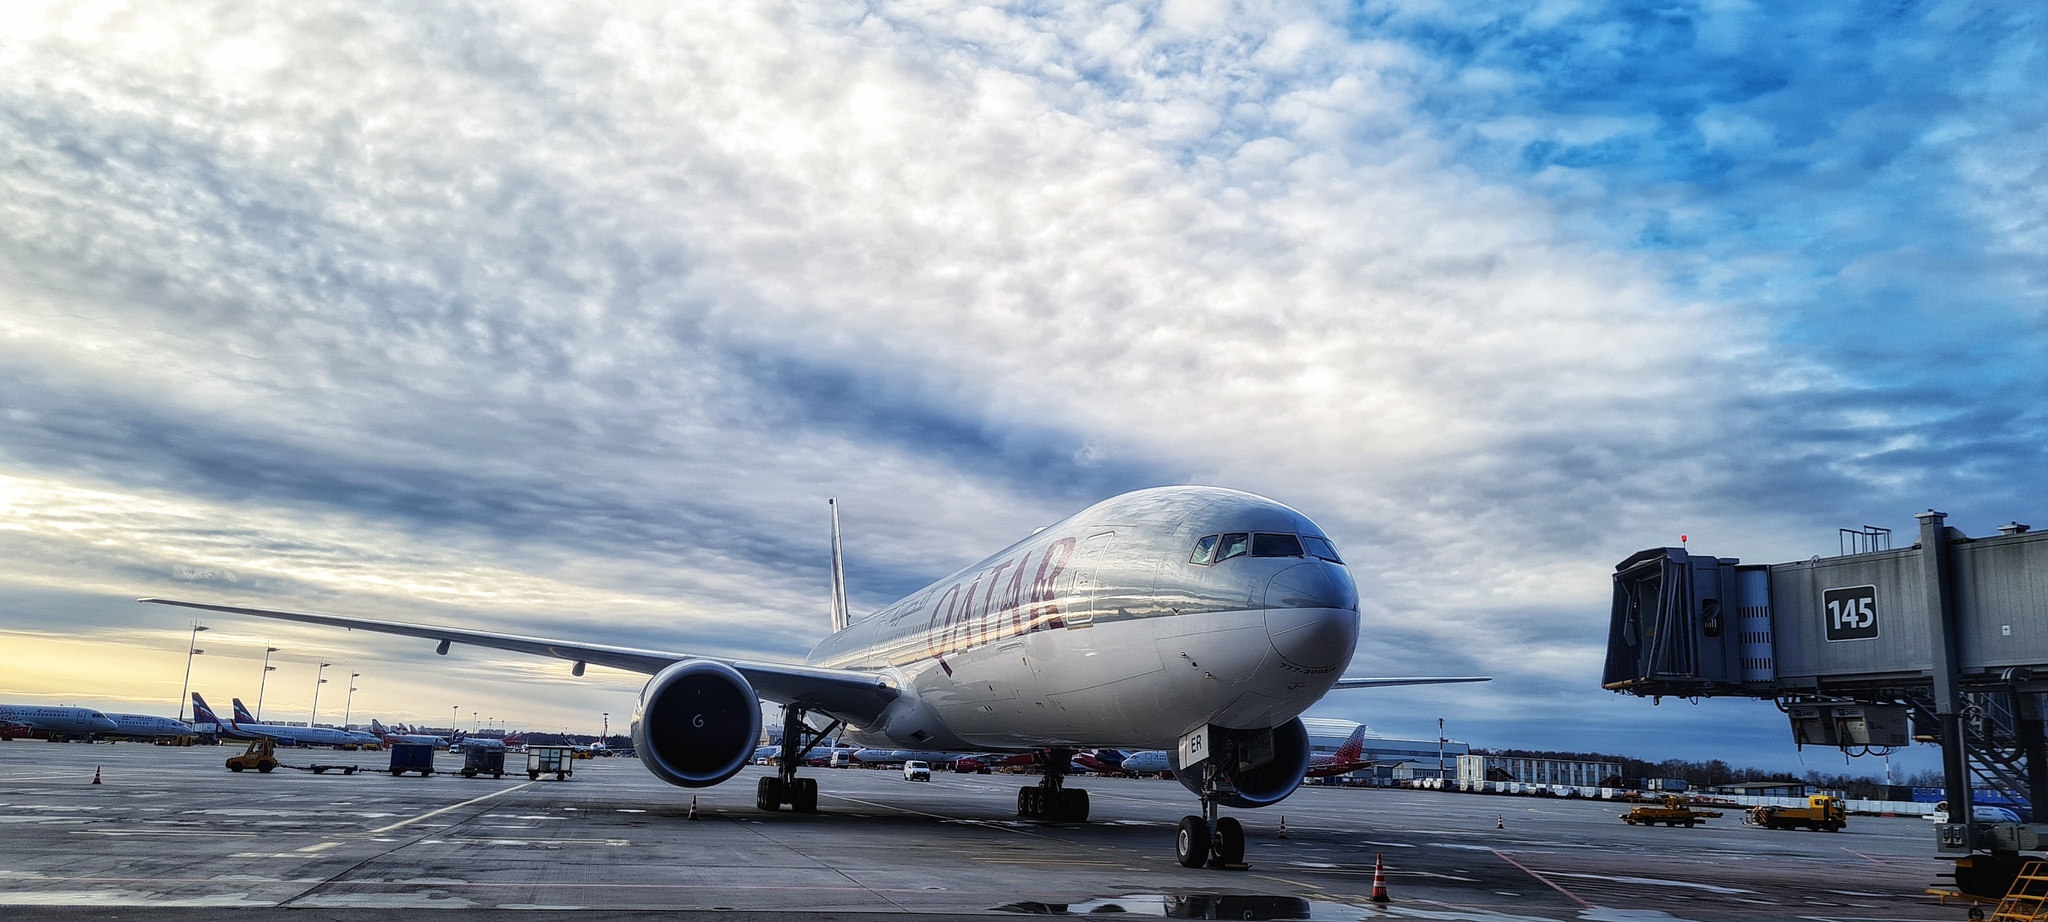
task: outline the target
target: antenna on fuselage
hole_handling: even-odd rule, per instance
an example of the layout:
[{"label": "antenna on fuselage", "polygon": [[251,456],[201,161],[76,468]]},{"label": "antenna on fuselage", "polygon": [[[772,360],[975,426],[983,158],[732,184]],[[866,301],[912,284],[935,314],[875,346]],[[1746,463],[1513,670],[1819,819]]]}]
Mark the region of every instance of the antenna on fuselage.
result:
[{"label": "antenna on fuselage", "polygon": [[845,629],[849,623],[838,511],[835,499],[827,499],[831,512],[831,626],[834,633]]}]

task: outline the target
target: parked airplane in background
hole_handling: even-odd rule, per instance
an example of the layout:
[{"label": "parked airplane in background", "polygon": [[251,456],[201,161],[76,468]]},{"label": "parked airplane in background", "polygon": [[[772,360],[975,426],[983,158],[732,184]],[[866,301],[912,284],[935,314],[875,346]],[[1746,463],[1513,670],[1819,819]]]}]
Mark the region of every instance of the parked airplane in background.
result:
[{"label": "parked airplane in background", "polygon": [[151,715],[119,713],[106,713],[119,727],[107,735],[127,739],[170,739],[196,737],[199,732],[194,726],[183,721]]},{"label": "parked airplane in background", "polygon": [[1469,681],[1477,677],[1340,678],[1358,643],[1358,598],[1351,577],[1324,532],[1305,516],[1270,499],[1224,489],[1182,486],[1136,491],[1095,504],[856,622],[847,612],[834,503],[832,629],[801,664],[765,663],[410,623],[159,599],[141,601],[418,637],[434,641],[443,655],[456,642],[570,660],[650,674],[630,731],[638,757],[656,777],[687,788],[719,784],[742,770],[761,735],[760,699],[784,705],[783,753],[777,775],[758,780],[757,806],[816,811],[817,779],[797,776],[802,753],[845,726],[870,745],[964,752],[1045,750],[1047,770],[1038,783],[1018,790],[1018,816],[1083,822],[1089,814],[1087,792],[1064,784],[1071,753],[1087,747],[1173,749],[1172,768],[1203,809],[1179,823],[1175,852],[1185,866],[1242,864],[1245,838],[1241,824],[1218,809],[1271,806],[1298,789],[1309,766],[1309,742],[1299,715],[1333,689]]},{"label": "parked airplane in background", "polygon": [[445,749],[449,744],[447,739],[437,735],[413,733],[388,729],[377,720],[373,718],[370,723],[370,733],[387,745],[402,743],[430,745]]},{"label": "parked airplane in background", "polygon": [[1366,729],[1362,724],[1354,730],[1333,755],[1312,757],[1306,773],[1307,777],[1326,778],[1343,775],[1376,765],[1378,761],[1361,759]]},{"label": "parked airplane in background", "polygon": [[1162,750],[1145,750],[1128,754],[1121,764],[1121,770],[1126,773],[1140,775],[1164,773],[1171,771],[1168,753]]},{"label": "parked airplane in background", "polygon": [[0,727],[17,727],[55,737],[79,737],[89,739],[97,735],[111,733],[119,729],[119,724],[101,711],[83,707],[26,705],[0,705]]},{"label": "parked airplane in background", "polygon": [[[192,692],[196,724],[212,723],[218,725],[220,736],[239,740],[251,740],[261,738],[302,746],[354,747],[380,744],[380,740],[370,734],[323,727],[302,727],[272,724],[246,723],[238,719],[222,723],[206,704],[200,693]],[[235,715],[246,715],[247,711],[238,698],[232,700]]]}]

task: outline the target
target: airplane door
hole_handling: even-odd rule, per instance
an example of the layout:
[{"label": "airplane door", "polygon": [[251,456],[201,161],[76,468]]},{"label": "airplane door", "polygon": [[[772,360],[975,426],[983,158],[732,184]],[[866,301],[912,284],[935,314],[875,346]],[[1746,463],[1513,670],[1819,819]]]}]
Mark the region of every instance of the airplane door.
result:
[{"label": "airplane door", "polygon": [[1100,569],[1115,539],[1115,531],[1102,531],[1085,539],[1077,553],[1072,595],[1074,604],[1062,614],[1063,624],[1066,629],[1082,629],[1092,627],[1100,588]]}]

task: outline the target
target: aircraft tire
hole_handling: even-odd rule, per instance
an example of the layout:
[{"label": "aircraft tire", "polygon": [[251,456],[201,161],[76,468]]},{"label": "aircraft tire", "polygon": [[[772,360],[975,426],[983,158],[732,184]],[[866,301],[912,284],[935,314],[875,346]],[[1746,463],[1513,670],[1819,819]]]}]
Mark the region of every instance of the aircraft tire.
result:
[{"label": "aircraft tire", "polygon": [[1085,789],[1068,789],[1063,792],[1062,815],[1065,820],[1077,823],[1083,823],[1087,821],[1090,810],[1089,795]]},{"label": "aircraft tire", "polygon": [[763,811],[774,812],[780,809],[782,798],[780,779],[773,777],[761,777],[757,784],[757,807]]},{"label": "aircraft tire", "polygon": [[1030,805],[1030,792],[1034,789],[1027,787],[1019,787],[1018,792],[1016,813],[1019,818],[1027,818],[1031,816]]},{"label": "aircraft tire", "polygon": [[1245,838],[1242,824],[1235,817],[1220,817],[1216,825],[1217,839],[1214,860],[1219,866],[1243,865],[1245,849]]},{"label": "aircraft tire", "polygon": [[795,812],[804,813],[817,813],[817,806],[818,788],[816,778],[798,778],[796,782],[796,790],[792,799],[792,808]]},{"label": "aircraft tire", "polygon": [[1205,864],[1209,853],[1209,834],[1206,822],[1201,816],[1189,815],[1183,817],[1178,826],[1176,836],[1176,857],[1181,867],[1198,868]]}]

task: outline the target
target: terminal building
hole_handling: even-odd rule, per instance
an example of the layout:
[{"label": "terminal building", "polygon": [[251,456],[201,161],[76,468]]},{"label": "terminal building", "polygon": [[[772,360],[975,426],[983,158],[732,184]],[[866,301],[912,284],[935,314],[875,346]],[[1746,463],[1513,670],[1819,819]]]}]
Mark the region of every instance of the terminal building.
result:
[{"label": "terminal building", "polygon": [[1462,755],[1457,762],[1457,780],[1461,787],[1475,787],[1487,781],[1584,787],[1619,787],[1622,768],[1619,762],[1569,760],[1490,755]]}]

